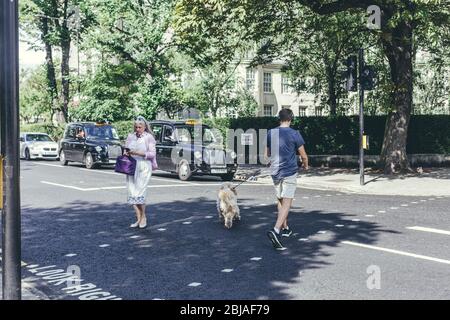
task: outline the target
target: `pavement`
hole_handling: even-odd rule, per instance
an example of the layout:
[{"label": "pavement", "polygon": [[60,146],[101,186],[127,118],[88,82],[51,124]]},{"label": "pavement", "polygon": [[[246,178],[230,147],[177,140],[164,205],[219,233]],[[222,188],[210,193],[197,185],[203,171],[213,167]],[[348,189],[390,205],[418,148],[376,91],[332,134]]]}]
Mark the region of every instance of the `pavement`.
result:
[{"label": "pavement", "polygon": [[[418,168],[415,172],[403,175],[393,176],[385,175],[378,170],[366,169],[364,177],[364,185],[360,185],[360,178],[359,169],[325,168],[311,168],[307,171],[300,169],[297,181],[299,187],[317,190],[323,190],[352,193],[360,194],[383,195],[420,196],[446,196],[450,195],[450,168]],[[260,174],[265,176],[256,179],[258,182],[271,183],[270,171],[267,167],[255,166],[242,166],[238,174],[238,178],[242,179],[251,175],[258,170],[262,170]]]},{"label": "pavement", "polygon": [[[36,285],[32,283],[26,281],[22,281],[22,300],[49,300],[48,296],[36,287]],[[3,300],[3,294],[2,289],[0,289],[0,300]],[[0,288],[3,288],[2,287],[2,276],[0,276]],[[3,273],[1,266],[0,269],[0,275],[4,274]],[[0,256],[0,260],[1,262],[1,258]]]}]

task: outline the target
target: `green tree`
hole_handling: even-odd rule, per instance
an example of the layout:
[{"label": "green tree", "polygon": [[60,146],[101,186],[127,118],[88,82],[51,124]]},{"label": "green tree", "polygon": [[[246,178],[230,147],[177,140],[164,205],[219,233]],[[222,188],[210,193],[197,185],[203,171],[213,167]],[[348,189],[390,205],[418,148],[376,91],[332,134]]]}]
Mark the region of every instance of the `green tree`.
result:
[{"label": "green tree", "polygon": [[[71,95],[70,79],[71,79],[69,63],[71,47],[72,41],[78,36],[82,35],[92,22],[93,17],[87,8],[84,0],[24,0],[20,2],[20,10],[21,28],[30,36],[31,42],[39,38],[40,43],[30,42],[36,49],[44,49],[46,62],[47,91],[51,97],[53,113],[57,114],[57,121],[62,124],[68,120],[68,112]],[[60,64],[61,82],[58,86],[55,63],[55,51],[58,49],[61,53]]]},{"label": "green tree", "polygon": [[[386,173],[394,173],[407,170],[409,166],[406,150],[407,132],[412,109],[413,85],[413,59],[416,49],[412,38],[416,36],[424,42],[441,42],[442,36],[439,30],[449,28],[450,17],[448,1],[402,0],[338,0],[332,1],[310,0],[293,0],[289,1],[275,0],[262,1],[252,0],[247,1],[227,0],[181,0],[176,13],[181,17],[177,21],[181,36],[187,35],[187,39],[192,39],[188,32],[194,33],[197,39],[215,39],[213,43],[218,46],[226,39],[232,38],[243,41],[254,39],[275,39],[285,30],[279,26],[288,25],[302,13],[304,8],[308,8],[318,15],[329,16],[344,12],[357,15],[365,13],[369,6],[376,5],[380,10],[382,23],[377,31],[377,42],[367,44],[367,46],[380,46],[389,66],[390,86],[387,110],[388,116],[381,155],[381,161]],[[224,52],[235,47],[234,42],[226,43],[216,52]],[[315,32],[320,33],[322,29],[327,29],[328,25],[318,25]],[[202,40],[202,44],[207,44],[208,40]]]}]

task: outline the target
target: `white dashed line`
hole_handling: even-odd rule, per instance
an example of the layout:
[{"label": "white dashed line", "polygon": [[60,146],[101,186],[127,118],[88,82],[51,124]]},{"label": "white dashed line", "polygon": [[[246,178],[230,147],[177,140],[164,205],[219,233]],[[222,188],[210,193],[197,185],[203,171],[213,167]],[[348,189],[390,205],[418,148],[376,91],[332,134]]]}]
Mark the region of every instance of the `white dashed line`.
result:
[{"label": "white dashed line", "polygon": [[401,204],[402,207],[408,207],[408,204]]},{"label": "white dashed line", "polygon": [[305,199],[309,199],[309,197],[305,196],[301,198]]},{"label": "white dashed line", "polygon": [[220,271],[224,273],[229,273],[234,271],[234,269],[224,269]]},{"label": "white dashed line", "polygon": [[382,210],[378,211],[378,213],[386,213],[386,211],[385,210]]},{"label": "white dashed line", "polygon": [[340,228],[345,226],[341,224],[337,224],[336,226],[335,224],[335,227],[339,227]]},{"label": "white dashed line", "polygon": [[324,230],[320,230],[322,231],[319,231],[316,233],[321,234],[325,234],[328,232]]},{"label": "white dashed line", "polygon": [[450,261],[448,260],[437,258],[421,255],[411,253],[397,250],[374,246],[358,243],[348,241],[344,241],[341,243],[355,246],[375,250],[387,252],[415,258],[437,262],[446,264],[450,264]]},{"label": "white dashed line", "polygon": [[214,217],[209,215],[204,217],[207,219],[213,218]]},{"label": "white dashed line", "polygon": [[202,285],[203,284],[198,282],[194,282],[187,285],[190,287],[197,287]]},{"label": "white dashed line", "polygon": [[77,256],[77,254],[71,253],[70,254],[66,254],[65,257],[72,257]]},{"label": "white dashed line", "polygon": [[165,231],[168,229],[162,228],[160,228],[156,230],[160,231]]},{"label": "white dashed line", "polygon": [[252,261],[257,261],[262,260],[262,257],[254,257],[249,259]]},{"label": "white dashed line", "polygon": [[359,219],[352,219],[351,221],[355,222],[359,222],[361,220]]},{"label": "white dashed line", "polygon": [[414,201],[412,202],[410,203],[412,204],[418,204],[418,202]]},{"label": "white dashed line", "polygon": [[181,224],[188,225],[193,223],[189,221],[188,221],[184,222]]},{"label": "white dashed line", "polygon": [[368,214],[369,215],[365,215],[365,217],[374,217],[374,215]]},{"label": "white dashed line", "polygon": [[307,238],[300,238],[299,241],[305,242],[310,240]]},{"label": "white dashed line", "polygon": [[390,207],[391,210],[396,210],[400,208],[397,207]]},{"label": "white dashed line", "polygon": [[103,248],[111,246],[108,244],[101,244],[103,245],[99,245],[99,247]]},{"label": "white dashed line", "polygon": [[450,231],[438,229],[432,228],[423,227],[417,226],[413,226],[415,227],[407,227],[407,229],[419,231],[421,231],[435,233],[447,235],[450,235]]},{"label": "white dashed line", "polygon": [[131,239],[136,239],[141,237],[137,235],[136,235],[134,236],[130,236]]}]

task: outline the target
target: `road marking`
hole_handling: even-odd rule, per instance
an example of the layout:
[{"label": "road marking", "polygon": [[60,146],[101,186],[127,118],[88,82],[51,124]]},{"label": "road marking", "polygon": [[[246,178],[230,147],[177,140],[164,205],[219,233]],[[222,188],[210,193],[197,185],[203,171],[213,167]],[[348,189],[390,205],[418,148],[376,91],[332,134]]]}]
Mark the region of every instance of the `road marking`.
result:
[{"label": "road marking", "polygon": [[118,173],[114,172],[110,172],[94,170],[90,169],[80,168],[79,170],[85,171],[93,173],[99,173],[113,175],[119,175],[117,176],[122,175],[123,177],[123,174]]},{"label": "road marking", "polygon": [[214,217],[210,215],[204,217],[208,219],[212,218]]},{"label": "road marking", "polygon": [[300,238],[299,241],[302,241],[305,242],[310,240],[307,238]]},{"label": "road marking", "polygon": [[419,231],[429,232],[441,234],[448,235],[450,235],[450,231],[443,230],[439,229],[423,227],[417,226],[413,226],[415,227],[407,227],[406,229],[414,230]]},{"label": "road marking", "polygon": [[188,225],[193,223],[190,221],[185,221],[187,222],[184,222],[181,224]]},{"label": "road marking", "polygon": [[54,183],[46,181],[42,181],[40,182],[46,184],[50,185],[62,187],[76,190],[81,191],[85,191],[85,189],[72,186],[70,186]]},{"label": "road marking", "polygon": [[418,204],[418,202],[416,201],[412,201],[411,204]]},{"label": "road marking", "polygon": [[221,271],[221,272],[228,273],[232,272],[235,270],[233,269],[224,269],[222,270]]},{"label": "road marking", "polygon": [[369,245],[354,242],[346,241],[342,241],[343,245],[344,244],[370,249],[387,252],[415,258],[420,259],[447,264],[450,264],[450,260],[448,260],[437,258],[421,255],[411,253],[402,251],[396,250],[380,247]]},{"label": "road marking", "polygon": [[335,227],[339,227],[340,228],[345,226],[341,224],[337,224],[336,226],[335,224]]},{"label": "road marking", "polygon": [[378,211],[378,213],[386,213],[386,211],[385,210],[382,210]]},{"label": "road marking", "polygon": [[47,166],[58,167],[65,168],[65,166],[60,165],[48,164],[42,163],[32,162],[33,164]]},{"label": "road marking", "polygon": [[391,210],[396,210],[400,208],[397,207],[390,207]]},{"label": "road marking", "polygon": [[196,287],[201,286],[201,283],[195,282],[191,283],[187,286],[192,287]]},{"label": "road marking", "polygon": [[262,257],[254,257],[249,259],[252,261],[257,261],[262,260]]},{"label": "road marking", "polygon": [[99,247],[103,248],[111,246],[108,244],[101,244],[103,245],[99,245]]},{"label": "road marking", "polygon": [[369,215],[365,215],[365,217],[374,217],[374,215],[368,214]]},{"label": "road marking", "polygon": [[[102,187],[82,188],[74,186],[61,184],[47,181],[39,181],[42,183],[55,186],[72,189],[85,192],[90,191],[110,190],[121,189],[125,189],[128,187],[124,186],[120,186]],[[188,185],[173,184],[175,185],[151,185],[146,188],[158,188],[177,187],[184,187]],[[202,187],[209,186],[219,186],[222,184],[191,184],[188,186],[197,186],[195,187],[202,186]]]},{"label": "road marking", "polygon": [[77,254],[71,253],[70,254],[66,254],[65,257],[72,257],[77,256]]},{"label": "road marking", "polygon": [[359,219],[352,219],[351,221],[355,222],[359,222],[361,220]]},{"label": "road marking", "polygon": [[401,204],[402,207],[408,207],[408,204]]},{"label": "road marking", "polygon": [[328,232],[326,231],[319,231],[316,233],[321,234],[325,234]]}]

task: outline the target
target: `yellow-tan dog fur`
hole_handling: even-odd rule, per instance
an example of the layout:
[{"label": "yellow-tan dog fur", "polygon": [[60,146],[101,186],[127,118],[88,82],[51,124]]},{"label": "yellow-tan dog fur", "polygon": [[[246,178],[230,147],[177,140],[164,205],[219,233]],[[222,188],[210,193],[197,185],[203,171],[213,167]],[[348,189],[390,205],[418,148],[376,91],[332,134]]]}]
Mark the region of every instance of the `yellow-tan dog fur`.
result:
[{"label": "yellow-tan dog fur", "polygon": [[217,200],[217,207],[219,215],[219,219],[224,221],[224,225],[228,229],[232,227],[234,219],[240,220],[241,219],[240,215],[240,211],[237,202],[237,191],[233,188],[231,183],[227,182],[228,183],[223,183],[219,190]]}]

